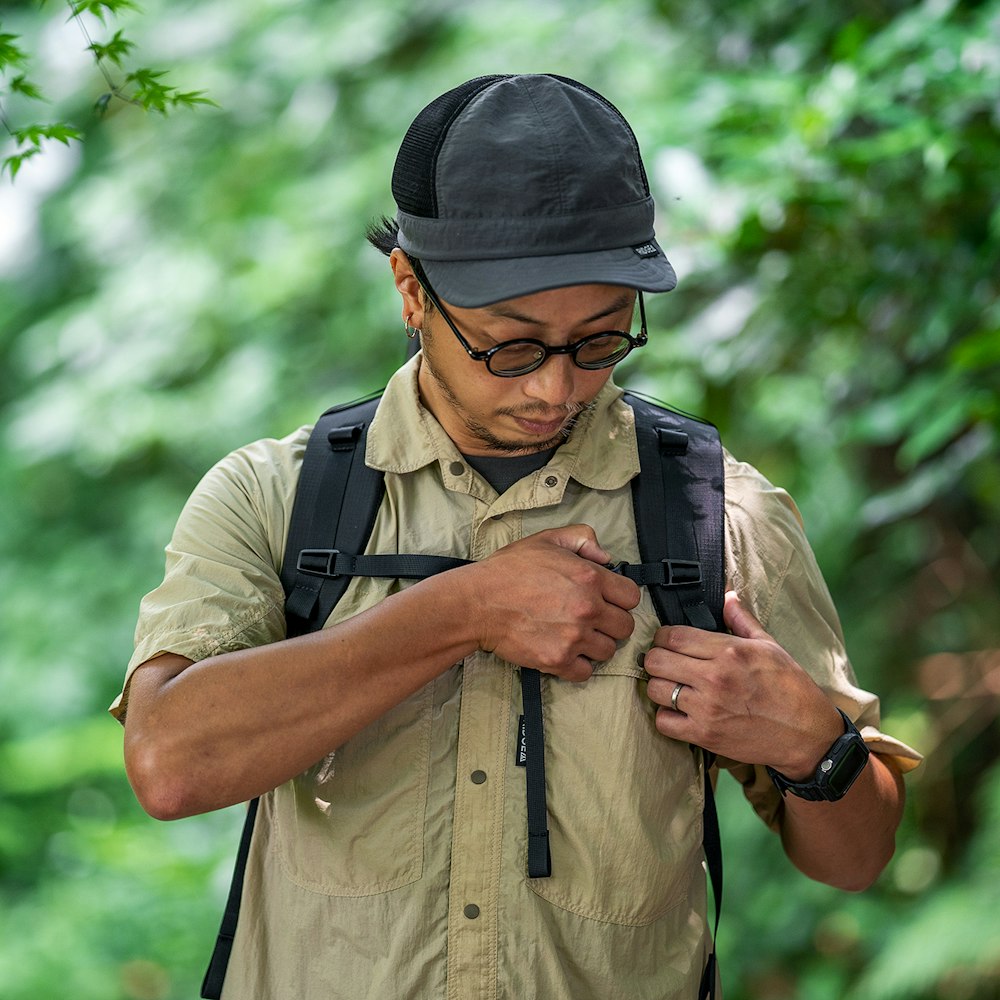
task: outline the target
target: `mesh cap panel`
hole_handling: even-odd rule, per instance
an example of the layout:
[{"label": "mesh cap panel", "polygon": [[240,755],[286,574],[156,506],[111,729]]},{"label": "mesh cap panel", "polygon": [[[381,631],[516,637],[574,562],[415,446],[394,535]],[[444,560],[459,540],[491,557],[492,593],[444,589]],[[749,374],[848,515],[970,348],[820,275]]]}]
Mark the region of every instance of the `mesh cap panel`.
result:
[{"label": "mesh cap panel", "polygon": [[497,80],[508,78],[510,75],[490,75],[473,79],[442,95],[426,107],[413,122],[405,135],[396,160],[392,178],[392,192],[398,207],[406,213],[431,218],[438,218],[437,192],[435,180],[438,155],[453,122],[473,99]]}]

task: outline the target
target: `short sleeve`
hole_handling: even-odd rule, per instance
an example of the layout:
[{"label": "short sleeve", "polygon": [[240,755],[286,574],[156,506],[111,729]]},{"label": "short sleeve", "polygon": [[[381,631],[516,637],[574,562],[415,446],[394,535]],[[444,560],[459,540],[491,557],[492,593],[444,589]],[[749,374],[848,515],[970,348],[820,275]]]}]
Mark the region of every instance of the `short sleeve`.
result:
[{"label": "short sleeve", "polygon": [[128,682],[137,666],[163,653],[175,653],[196,661],[221,653],[270,643],[285,638],[284,597],[279,575],[295,488],[308,434],[307,427],[281,441],[266,439],[229,454],[205,475],[184,506],[166,550],[166,566],[162,583],[142,599],[135,635],[135,646],[121,693],[109,709],[122,722],[127,708]]},{"label": "short sleeve", "polygon": [[[757,470],[726,455],[726,548],[728,587],[734,589],[772,637],[812,676],[833,702],[855,722],[871,750],[887,758],[900,773],[913,769],[922,759],[920,753],[881,731],[879,697],[859,686],[845,648],[842,630],[831,596],[807,540],[799,512],[788,493],[768,482]],[[776,821],[780,797],[763,768],[730,761],[720,761],[743,785],[745,794],[761,817],[772,826]]]}]

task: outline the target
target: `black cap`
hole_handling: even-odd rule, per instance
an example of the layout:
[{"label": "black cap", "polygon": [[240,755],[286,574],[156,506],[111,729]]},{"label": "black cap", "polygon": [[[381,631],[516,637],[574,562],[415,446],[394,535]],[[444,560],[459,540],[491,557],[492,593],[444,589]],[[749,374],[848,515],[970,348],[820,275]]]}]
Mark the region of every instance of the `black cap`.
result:
[{"label": "black cap", "polygon": [[654,208],[637,141],[627,121],[610,102],[583,84],[558,75],[524,75],[479,76],[442,95],[420,112],[405,135],[395,165],[391,187],[398,207],[399,246],[420,260],[434,289],[448,302],[458,306],[475,307],[552,288],[589,283],[617,284],[648,291],[670,291],[676,284],[675,272],[654,238]]}]

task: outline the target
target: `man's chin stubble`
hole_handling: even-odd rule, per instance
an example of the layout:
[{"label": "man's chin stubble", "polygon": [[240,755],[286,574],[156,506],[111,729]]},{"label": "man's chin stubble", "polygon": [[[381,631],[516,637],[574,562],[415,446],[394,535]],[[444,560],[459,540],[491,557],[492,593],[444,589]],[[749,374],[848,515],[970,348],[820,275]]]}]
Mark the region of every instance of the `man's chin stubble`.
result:
[{"label": "man's chin stubble", "polygon": [[[550,438],[541,442],[529,442],[504,439],[497,436],[487,428],[465,416],[464,421],[468,430],[482,442],[494,450],[506,453],[512,456],[519,454],[531,454],[556,448],[566,441],[583,413],[593,409],[593,402],[584,404],[569,404],[565,407],[573,413],[560,430]],[[526,416],[525,411],[498,411],[498,415]]]}]

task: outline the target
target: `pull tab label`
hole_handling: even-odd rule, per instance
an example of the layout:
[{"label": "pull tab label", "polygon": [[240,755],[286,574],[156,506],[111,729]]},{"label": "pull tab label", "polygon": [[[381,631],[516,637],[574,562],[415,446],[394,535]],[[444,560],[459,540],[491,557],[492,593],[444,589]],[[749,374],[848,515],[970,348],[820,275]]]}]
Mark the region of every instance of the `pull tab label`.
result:
[{"label": "pull tab label", "polygon": [[520,715],[518,719],[518,739],[515,757],[515,764],[519,767],[525,767],[527,762],[527,745],[525,719],[524,715]]}]

